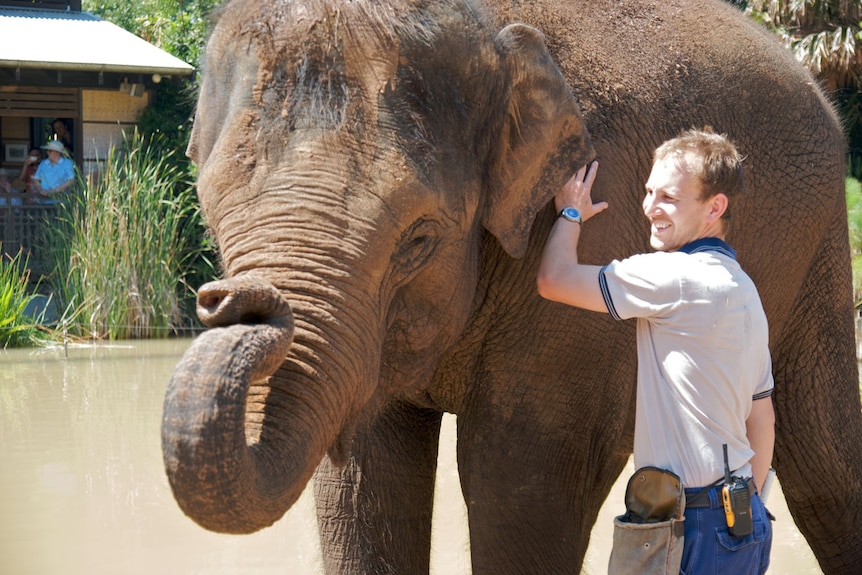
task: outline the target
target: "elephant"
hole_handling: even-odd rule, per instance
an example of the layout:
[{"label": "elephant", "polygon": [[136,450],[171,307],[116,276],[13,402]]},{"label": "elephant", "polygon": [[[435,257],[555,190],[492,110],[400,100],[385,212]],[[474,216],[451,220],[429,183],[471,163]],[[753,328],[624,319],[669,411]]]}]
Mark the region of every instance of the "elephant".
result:
[{"label": "elephant", "polygon": [[197,337],[177,365],[166,391],[162,428],[163,459],[173,493],[182,511],[206,529],[232,533],[254,532],[278,520],[312,480],[326,572],[342,574],[428,573],[435,470],[442,413],[457,418],[457,465],[468,517],[473,574],[579,572],[599,509],[631,453],[636,369],[634,324],[543,300],[536,292],[536,272],[540,252],[554,219],[552,195],[578,167],[597,157],[602,167],[592,197],[611,206],[584,226],[578,252],[583,262],[599,264],[648,250],[648,226],[640,207],[654,147],[686,128],[708,126],[731,137],[745,156],[745,195],[735,208],[728,240],[759,289],[770,327],[777,437],[774,463],[791,513],[825,573],[850,573],[862,563],[862,429],[844,191],[844,142],[840,122],[817,83],[780,43],[731,6],[719,1],[517,0],[230,0],[220,9],[208,41],[189,155],[198,165],[198,195],[203,214],[220,251],[224,277],[200,287],[196,311],[208,329]]}]

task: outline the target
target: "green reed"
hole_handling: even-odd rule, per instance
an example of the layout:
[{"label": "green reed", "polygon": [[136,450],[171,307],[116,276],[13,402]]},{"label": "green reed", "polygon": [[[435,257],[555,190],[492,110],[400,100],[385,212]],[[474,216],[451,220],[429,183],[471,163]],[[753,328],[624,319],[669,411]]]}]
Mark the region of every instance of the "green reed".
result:
[{"label": "green reed", "polygon": [[117,339],[166,337],[189,322],[180,300],[188,293],[183,280],[186,264],[195,252],[193,245],[201,238],[200,227],[189,178],[170,161],[172,154],[135,133],[120,147],[111,152],[97,177],[79,181],[78,190],[58,206],[58,225],[53,227],[50,250],[55,261],[51,282],[63,312],[60,324],[68,334],[80,337]]},{"label": "green reed", "polygon": [[23,256],[21,250],[13,257],[5,256],[0,249],[0,344],[4,347],[14,347],[37,344],[43,342],[46,338],[45,334],[40,325],[42,321],[41,312],[31,316],[27,310],[37,297],[33,294],[29,281],[30,273],[28,268],[29,257]]}]

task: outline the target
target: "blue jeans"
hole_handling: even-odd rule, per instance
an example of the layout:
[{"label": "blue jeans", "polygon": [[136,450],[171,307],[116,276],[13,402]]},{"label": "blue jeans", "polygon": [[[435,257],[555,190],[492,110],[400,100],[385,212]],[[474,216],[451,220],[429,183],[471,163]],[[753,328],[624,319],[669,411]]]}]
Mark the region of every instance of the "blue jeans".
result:
[{"label": "blue jeans", "polygon": [[[685,508],[684,540],[681,575],[763,575],[768,568],[772,541],[771,515],[766,509],[758,495],[754,495],[751,501],[752,509],[753,533],[738,538],[729,533],[721,499],[721,485],[708,490],[710,506],[706,508]],[[701,489],[685,489],[687,498],[693,498]]]}]

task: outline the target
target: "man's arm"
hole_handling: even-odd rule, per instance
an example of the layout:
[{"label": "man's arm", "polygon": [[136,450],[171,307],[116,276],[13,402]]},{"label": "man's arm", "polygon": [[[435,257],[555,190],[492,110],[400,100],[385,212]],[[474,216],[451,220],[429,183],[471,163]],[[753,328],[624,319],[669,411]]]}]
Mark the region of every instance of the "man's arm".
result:
[{"label": "man's arm", "polygon": [[74,181],[74,177],[73,177],[66,180],[61,184],[57,187],[50,191],[59,193],[69,189]]},{"label": "man's arm", "polygon": [[19,174],[19,178],[23,181],[26,179],[27,171],[32,164],[38,164],[38,162],[34,162],[30,160],[31,157],[28,151],[28,156],[21,168]]},{"label": "man's arm", "polygon": [[751,447],[755,453],[751,460],[754,478],[758,492],[762,492],[768,471],[771,466],[773,456],[775,433],[774,425],[775,421],[774,409],[771,396],[753,401],[751,411],[746,422],[747,436]]},{"label": "man's arm", "polygon": [[542,253],[537,278],[537,288],[540,295],[547,299],[593,311],[608,313],[599,285],[598,276],[601,268],[597,266],[580,264],[577,255],[577,247],[582,225],[591,217],[607,208],[607,202],[592,203],[590,195],[591,187],[595,179],[598,163],[594,162],[588,167],[583,167],[572,177],[555,197],[555,207],[557,212],[566,207],[574,207],[581,213],[582,224],[558,217],[552,228]]},{"label": "man's arm", "polygon": [[593,311],[604,312],[608,311],[600,290],[598,277],[600,266],[579,264],[577,254],[577,246],[581,225],[559,217],[553,227],[543,251],[537,278],[538,293],[544,298]]}]

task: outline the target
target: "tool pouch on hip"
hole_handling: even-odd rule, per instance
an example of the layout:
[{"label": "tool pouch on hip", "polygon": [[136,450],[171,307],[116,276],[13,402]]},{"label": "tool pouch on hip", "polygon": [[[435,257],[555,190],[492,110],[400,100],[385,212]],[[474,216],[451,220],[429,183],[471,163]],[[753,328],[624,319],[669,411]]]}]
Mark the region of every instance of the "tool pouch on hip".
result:
[{"label": "tool pouch on hip", "polygon": [[608,568],[609,575],[656,575],[661,574],[678,575],[681,566],[684,536],[685,492],[679,477],[672,472],[653,467],[645,467],[637,470],[628,483],[625,496],[626,513],[614,519],[613,545]]}]

